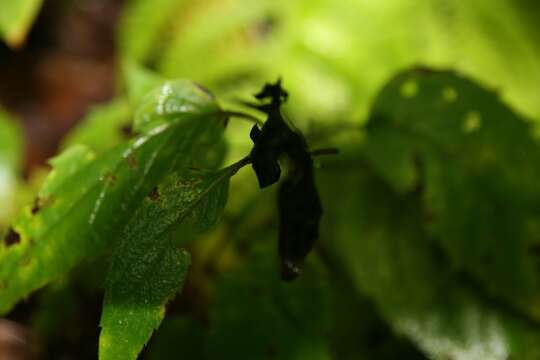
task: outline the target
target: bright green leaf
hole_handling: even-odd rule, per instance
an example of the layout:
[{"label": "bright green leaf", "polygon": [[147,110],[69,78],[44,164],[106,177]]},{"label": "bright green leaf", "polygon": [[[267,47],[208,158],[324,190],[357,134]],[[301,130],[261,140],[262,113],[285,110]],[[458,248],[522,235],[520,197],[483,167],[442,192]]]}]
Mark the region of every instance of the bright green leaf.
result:
[{"label": "bright green leaf", "polygon": [[133,131],[143,133],[147,133],[163,124],[165,124],[173,118],[179,113],[185,116],[219,116],[220,112],[213,95],[199,85],[188,80],[180,80],[173,82],[166,82],[159,88],[154,90],[142,97],[139,105],[135,113],[135,117],[133,127]]},{"label": "bright green leaf", "polygon": [[179,9],[184,1],[172,0],[160,0],[156,1],[136,0],[128,0],[124,6],[122,16],[120,20],[118,36],[118,40],[122,57],[131,60],[142,62],[149,60],[153,54],[153,50],[156,50],[156,45],[161,44],[163,40],[161,36],[167,28],[166,24],[174,18],[175,10]]},{"label": "bright green leaf", "polygon": [[16,122],[11,116],[0,109],[0,167],[6,167],[11,171],[19,171],[22,164],[23,146],[23,134],[22,130]]},{"label": "bright green leaf", "polygon": [[102,105],[95,106],[77,125],[68,135],[61,146],[64,148],[77,144],[85,145],[97,153],[100,153],[120,143],[125,140],[131,135],[132,111],[126,99],[122,98],[116,98],[110,102]]},{"label": "bright green leaf", "polygon": [[143,96],[163,83],[164,79],[160,75],[145,68],[141,65],[129,60],[125,60],[122,67],[126,90],[129,101],[132,104],[138,104]]},{"label": "bright green leaf", "polygon": [[0,204],[3,204],[0,208],[0,224],[2,224],[10,218],[15,207],[15,195],[19,172],[21,171],[23,148],[23,136],[22,131],[14,120],[6,113],[0,110]]},{"label": "bright green leaf", "polygon": [[90,149],[83,145],[74,145],[63,152],[59,155],[49,160],[49,164],[53,167],[47,176],[43,183],[39,193],[40,199],[45,199],[62,190],[63,183],[66,179],[74,175],[95,159],[95,154]]},{"label": "bright green leaf", "polygon": [[[134,249],[121,247],[122,251],[129,250],[123,260],[116,260],[111,271],[125,270],[124,274],[118,273],[109,278],[109,286],[105,297],[101,323],[102,328],[99,341],[99,359],[105,360],[110,359],[135,359],[154,331],[158,327],[165,315],[165,304],[181,289],[188,270],[190,258],[186,251],[174,249],[166,242],[160,246],[136,244]],[[142,250],[150,250],[149,255]],[[135,275],[133,279],[128,278]]]},{"label": "bright green leaf", "polygon": [[100,360],[129,359],[136,359],[138,354],[162,321],[165,314],[165,305],[181,288],[186,275],[190,257],[185,251],[174,249],[170,237],[173,226],[189,217],[198,225],[207,229],[216,222],[226,203],[229,180],[236,168],[232,167],[213,173],[192,172],[186,175],[172,174],[151,193],[128,225],[121,241],[115,253],[108,277],[101,322]]},{"label": "bright green leaf", "polygon": [[[184,169],[191,165],[193,145],[208,132],[214,133],[216,128],[223,128],[219,109],[208,94],[202,91],[194,92],[197,87],[186,81],[165,83],[161,92],[155,94],[153,107],[149,99],[144,105],[144,111],[139,111],[138,115],[160,123],[155,126],[148,120],[146,131],[140,136],[126,143],[114,147],[72,173],[64,170],[53,173],[54,179],[46,181],[55,185],[46,187],[45,196],[36,201],[39,206],[26,209],[13,226],[20,236],[20,242],[9,247],[0,245],[0,313],[5,313],[20,299],[73,267],[84,258],[98,254],[107,246],[113,244],[132,215],[133,210],[159,181],[171,171]],[[199,107],[186,109],[184,95],[194,103],[198,103]],[[62,168],[67,169],[69,164],[61,161]]]},{"label": "bright green leaf", "polygon": [[[198,81],[216,81],[220,77],[233,76],[237,73],[250,73],[264,57],[262,53],[251,51],[251,47],[260,48],[258,43],[245,41],[245,33],[258,24],[265,21],[272,8],[272,2],[265,0],[255,2],[243,0],[231,2],[219,2],[209,5],[196,7],[191,11],[180,12],[179,16],[185,15],[181,21],[175,21],[170,45],[166,48],[158,65],[159,70],[168,76],[188,76]],[[212,62],[212,66],[205,66],[202,58]],[[191,6],[197,2],[191,1]]]},{"label": "bright green leaf", "polygon": [[23,43],[42,4],[42,0],[15,0],[13,1],[3,1],[1,5],[2,9],[0,12],[0,34],[9,46],[18,47]]}]

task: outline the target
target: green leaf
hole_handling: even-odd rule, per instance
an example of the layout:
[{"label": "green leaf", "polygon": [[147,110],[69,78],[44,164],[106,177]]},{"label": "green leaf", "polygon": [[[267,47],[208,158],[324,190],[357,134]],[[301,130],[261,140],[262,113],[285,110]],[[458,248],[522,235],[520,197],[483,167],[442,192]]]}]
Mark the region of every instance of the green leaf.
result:
[{"label": "green leaf", "polygon": [[23,148],[23,137],[22,130],[10,115],[4,112],[0,108],[0,204],[3,204],[0,208],[0,224],[4,224],[12,215],[15,205],[16,200],[15,195],[19,173],[21,171]]},{"label": "green leaf", "polygon": [[45,199],[62,190],[62,187],[66,179],[74,175],[95,159],[95,154],[90,149],[83,145],[74,145],[59,155],[49,160],[49,164],[53,167],[45,179],[39,192],[40,199]]},{"label": "green leaf", "polygon": [[250,256],[240,269],[224,274],[218,282],[215,297],[210,314],[210,331],[206,343],[207,358],[212,359],[222,358],[261,359],[267,358],[278,359],[331,359],[329,342],[325,336],[330,327],[330,314],[328,292],[328,286],[313,257],[308,259],[303,275],[292,284],[283,282],[279,277],[279,269],[273,240],[271,243],[266,242],[256,253]]},{"label": "green leaf", "polygon": [[167,29],[166,25],[170,20],[174,18],[175,12],[186,1],[170,0],[147,1],[145,0],[128,0],[124,6],[119,26],[118,41],[122,57],[135,61],[144,62],[152,56],[157,44],[161,44],[163,40],[161,37],[162,33]]},{"label": "green leaf", "polygon": [[359,148],[349,151],[343,149],[340,159],[328,160],[323,171],[319,172],[319,182],[325,213],[323,219],[321,241],[324,249],[332,254],[342,266],[354,288],[362,297],[366,295],[372,299],[383,316],[396,332],[406,336],[419,346],[431,359],[505,359],[509,357],[523,359],[536,359],[540,354],[540,327],[533,321],[499,299],[489,295],[475,282],[454,267],[449,257],[424,227],[425,217],[421,200],[417,192],[398,193],[372,170],[372,166],[361,156]]},{"label": "green leaf", "polygon": [[152,192],[130,222],[116,251],[109,271],[101,321],[100,360],[135,359],[154,331],[164,318],[166,303],[173,298],[182,286],[187,273],[189,262],[189,256],[185,251],[174,249],[170,238],[172,227],[190,217],[197,225],[207,229],[217,221],[226,203],[230,177],[237,168],[233,167],[214,173],[191,172],[185,175],[175,174],[170,176]]},{"label": "green leaf", "polygon": [[540,189],[537,182],[540,177],[540,144],[533,138],[531,125],[500,101],[496,93],[484,89],[472,81],[448,71],[433,71],[424,68],[402,72],[385,86],[377,98],[367,127],[366,151],[374,166],[395,189],[402,192],[420,191],[422,195],[423,213],[426,218],[424,225],[448,254],[455,269],[469,273],[487,291],[529,314],[538,316],[537,301],[540,290],[540,278],[537,269],[537,256],[531,249],[540,242],[540,232],[536,224],[540,224]]},{"label": "green leaf", "polygon": [[188,80],[178,80],[174,82],[166,82],[159,88],[154,90],[142,97],[135,115],[133,127],[133,131],[144,134],[150,132],[164,124],[166,124],[179,113],[185,116],[219,116],[220,112],[214,97],[210,92],[199,85]]},{"label": "green leaf", "polygon": [[[249,96],[265,81],[282,74],[291,95],[290,114],[298,120],[362,122],[372,100],[381,86],[397,71],[415,63],[429,64],[438,67],[451,67],[475,77],[483,83],[501,89],[503,96],[521,111],[539,118],[540,104],[535,97],[540,81],[540,63],[537,19],[533,3],[525,0],[502,0],[495,3],[489,0],[458,2],[403,0],[380,2],[338,2],[330,0],[269,1],[263,0],[255,2],[247,0],[211,2],[183,1],[162,39],[152,57],[160,71],[167,76],[187,76],[210,86],[222,97],[226,91]],[[145,37],[137,34],[146,28],[133,26],[130,42]]]},{"label": "green leaf", "polygon": [[330,334],[333,358],[342,360],[368,359],[389,360],[397,359],[412,360],[427,360],[426,356],[411,342],[403,336],[396,335],[380,315],[371,300],[356,291],[355,286],[351,281],[349,277],[343,274],[342,264],[335,263],[331,260],[330,253],[325,256],[330,260],[327,265],[331,276],[329,281],[331,285],[329,291],[331,295],[331,304],[333,325]]},{"label": "green leaf", "polygon": [[149,360],[176,359],[180,359],[201,360],[205,359],[204,354],[204,330],[203,325],[188,318],[177,316],[167,316],[151,341],[148,347],[145,358]]},{"label": "green leaf", "polygon": [[[8,247],[0,245],[0,313],[5,313],[20,299],[70,269],[83,259],[100,253],[109,245],[114,244],[133,211],[156,184],[171,171],[185,169],[191,165],[193,147],[200,137],[205,137],[207,132],[217,133],[216,128],[223,129],[222,116],[219,109],[210,96],[187,81],[165,83],[161,92],[155,92],[144,104],[144,108],[138,112],[138,116],[147,119],[145,132],[135,139],[106,151],[94,160],[82,166],[73,172],[64,170],[69,168],[70,162],[60,161],[62,168],[53,173],[36,204],[22,213],[14,226],[21,239],[18,243]],[[199,104],[198,108],[186,108],[183,96],[187,96],[191,102]],[[71,159],[72,163],[84,162],[84,153]],[[150,119],[160,124],[153,127]]]},{"label": "green leaf", "polygon": [[164,79],[158,74],[147,69],[133,61],[127,60],[122,63],[123,76],[125,81],[126,89],[129,101],[132,104],[138,104],[143,96],[163,83]]},{"label": "green leaf", "polygon": [[15,1],[6,1],[2,2],[2,11],[0,11],[0,34],[8,45],[15,47],[22,45],[42,4],[42,0],[17,0]]},{"label": "green leaf", "polygon": [[5,167],[9,169],[9,171],[19,171],[22,164],[23,152],[23,131],[14,119],[8,114],[0,109],[0,167]]},{"label": "green leaf", "polygon": [[132,110],[125,98],[116,98],[110,102],[102,105],[95,106],[77,125],[68,135],[62,143],[62,148],[66,148],[73,145],[78,144],[87,146],[95,152],[100,153],[126,140],[131,134],[131,126]]},{"label": "green leaf", "polygon": [[[127,270],[125,277],[120,274],[108,278],[110,282],[106,295],[100,324],[102,328],[99,341],[99,359],[136,359],[143,347],[150,338],[153,331],[158,327],[165,315],[165,306],[168,301],[173,298],[182,286],[188,270],[190,259],[189,255],[186,251],[172,249],[166,242],[164,246],[142,246],[137,244],[135,249],[131,248],[127,249],[122,247],[123,250],[129,250],[129,254],[125,257],[123,270]],[[115,259],[117,268],[112,267],[112,272],[120,269],[123,265],[118,265],[119,261]],[[128,279],[128,276],[138,276],[124,284],[120,282]],[[150,250],[150,255],[140,250],[143,249]],[[140,262],[134,266],[127,261]]]},{"label": "green leaf", "polygon": [[[215,81],[221,78],[232,78],[238,73],[250,73],[254,63],[259,63],[263,54],[248,50],[252,47],[260,48],[256,42],[243,41],[246,33],[259,22],[263,22],[272,8],[272,2],[265,0],[256,3],[249,1],[242,0],[234,2],[221,2],[208,5],[199,5],[196,10],[179,12],[179,16],[183,16],[183,21],[176,21],[174,30],[169,46],[164,49],[163,55],[158,64],[160,71],[168,76],[188,76],[199,81]],[[210,60],[212,66],[204,66],[202,58]]]}]

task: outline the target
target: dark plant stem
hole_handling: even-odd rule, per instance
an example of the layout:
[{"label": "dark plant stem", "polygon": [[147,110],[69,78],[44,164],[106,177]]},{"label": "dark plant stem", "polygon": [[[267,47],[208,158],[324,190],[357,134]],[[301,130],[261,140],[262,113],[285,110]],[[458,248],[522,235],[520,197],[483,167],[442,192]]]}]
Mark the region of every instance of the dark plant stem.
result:
[{"label": "dark plant stem", "polygon": [[246,113],[234,111],[223,111],[222,114],[228,117],[234,117],[246,120],[255,123],[260,126],[262,127],[264,123],[263,121],[252,115]]}]

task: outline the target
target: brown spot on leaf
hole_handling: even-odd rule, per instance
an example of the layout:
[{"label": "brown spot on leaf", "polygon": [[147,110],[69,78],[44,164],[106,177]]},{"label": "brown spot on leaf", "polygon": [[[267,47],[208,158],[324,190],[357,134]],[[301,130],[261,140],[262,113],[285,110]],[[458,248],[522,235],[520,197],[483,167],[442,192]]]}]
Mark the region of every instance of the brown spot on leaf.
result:
[{"label": "brown spot on leaf", "polygon": [[128,139],[132,137],[134,134],[132,125],[129,123],[120,127],[120,132],[124,138]]},{"label": "brown spot on leaf", "polygon": [[20,235],[12,228],[10,228],[4,239],[4,242],[8,247],[16,244],[20,243]]},{"label": "brown spot on leaf", "polygon": [[27,255],[28,256],[24,256],[24,257],[21,261],[21,266],[26,267],[24,266],[28,266],[31,262],[32,257],[31,259],[31,257]]},{"label": "brown spot on leaf", "polygon": [[419,65],[415,67],[415,72],[419,74],[419,75],[430,76],[428,75],[432,75],[436,72],[433,69],[424,65]]},{"label": "brown spot on leaf", "polygon": [[108,173],[104,175],[104,180],[108,185],[113,186],[115,185],[117,181],[117,177],[114,174]]},{"label": "brown spot on leaf", "polygon": [[33,205],[31,211],[32,214],[34,215],[38,213],[41,209],[40,201],[39,197],[36,197],[34,200]]},{"label": "brown spot on leaf", "polygon": [[255,25],[254,31],[254,35],[262,39],[268,38],[276,28],[278,24],[278,20],[275,16],[271,15],[267,16],[256,24]]},{"label": "brown spot on leaf", "polygon": [[153,201],[159,201],[160,199],[160,195],[159,190],[157,186],[155,186],[150,192],[148,195],[149,198]]},{"label": "brown spot on leaf", "polygon": [[130,169],[135,170],[138,168],[138,162],[136,158],[133,154],[129,154],[126,159],[127,163],[130,168]]}]

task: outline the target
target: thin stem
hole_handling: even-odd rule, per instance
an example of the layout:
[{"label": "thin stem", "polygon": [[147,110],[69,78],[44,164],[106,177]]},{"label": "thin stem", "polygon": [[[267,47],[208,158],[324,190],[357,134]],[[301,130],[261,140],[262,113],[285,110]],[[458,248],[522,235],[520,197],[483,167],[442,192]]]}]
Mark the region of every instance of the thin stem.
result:
[{"label": "thin stem", "polygon": [[246,113],[234,111],[230,111],[226,110],[228,111],[223,111],[222,114],[229,117],[235,117],[249,121],[255,123],[260,126],[262,127],[265,123],[261,120],[252,115]]},{"label": "thin stem", "polygon": [[223,169],[223,171],[227,173],[228,177],[231,177],[237,173],[243,167],[252,163],[252,159],[250,155],[246,156],[240,160]]},{"label": "thin stem", "polygon": [[[205,266],[205,271],[209,274],[215,273],[217,264],[219,260],[221,255],[230,244],[230,240],[234,238],[230,233],[230,228],[226,228],[227,235],[216,244],[213,247],[210,251],[210,253],[207,257]],[[246,156],[237,162],[231,165],[224,169],[227,176],[229,178],[236,174],[241,168],[247,165],[252,163],[252,159],[250,155]],[[238,219],[234,219],[236,223],[239,222]]]}]

